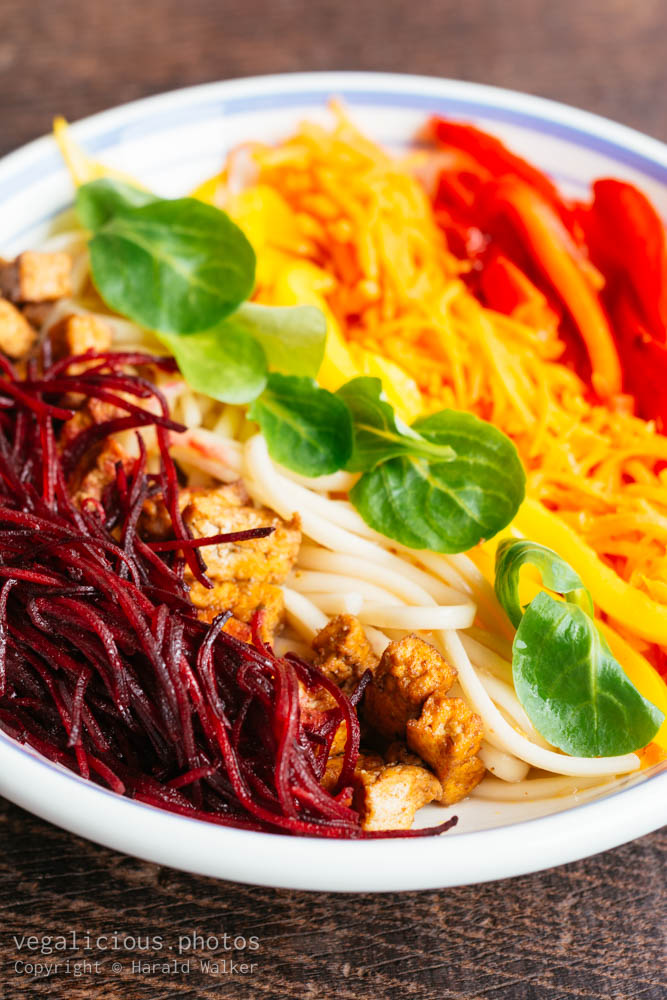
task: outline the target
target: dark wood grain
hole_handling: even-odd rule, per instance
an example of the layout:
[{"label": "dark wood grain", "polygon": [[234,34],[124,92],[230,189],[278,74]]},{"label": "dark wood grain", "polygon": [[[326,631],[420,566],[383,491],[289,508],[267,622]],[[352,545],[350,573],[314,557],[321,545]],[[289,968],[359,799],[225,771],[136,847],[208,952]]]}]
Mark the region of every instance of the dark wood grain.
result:
[{"label": "dark wood grain", "polygon": [[[548,872],[483,886],[411,894],[339,896],[266,890],[193,877],[128,858],[72,837],[4,802],[0,810],[0,999],[25,1000],[43,996],[81,1000],[102,997],[120,1000],[188,998],[338,998],[444,1000],[662,1000],[667,995],[664,879],[667,836],[659,833],[594,858]],[[88,0],[0,0],[0,154],[46,131],[55,112],[73,119],[133,98],[179,86],[238,75],[308,69],[375,69],[437,74],[497,84],[552,97],[611,116],[667,140],[667,4],[662,0],[384,0]],[[258,936],[260,949],[231,957],[258,965],[253,974],[200,972],[198,959],[230,957],[222,947],[197,950],[191,974],[131,973],[131,962],[139,953],[72,951],[70,960],[100,961],[100,973],[55,973],[36,980],[15,973],[16,960],[54,961],[54,955],[29,956],[13,938],[63,934],[74,929],[80,934],[161,935],[166,949],[141,956],[155,962],[184,934]],[[112,972],[113,960],[122,960],[123,972]]]},{"label": "dark wood grain", "polygon": [[255,73],[331,69],[372,69],[435,74],[501,85],[551,97],[606,114],[662,138],[667,138],[667,5],[661,0],[421,0],[152,0],[31,0],[0,0],[0,153],[48,130],[55,112],[73,119],[143,95],[193,83]]},{"label": "dark wood grain", "polygon": [[[548,872],[487,885],[432,892],[358,896],[288,892],[233,885],[187,875],[125,857],[67,835],[9,805],[0,821],[0,906],[6,997],[15,1000],[44,996],[81,1000],[89,998],[223,998],[286,1000],[293,997],[386,1000],[410,997],[427,1000],[663,1000],[665,996],[665,896],[663,890],[667,834],[657,834],[597,857]],[[258,965],[252,974],[209,975],[198,969],[199,958],[225,958],[224,948],[197,948],[190,974],[132,974],[130,965],[137,952],[75,952],[73,958],[101,959],[101,972],[76,979],[62,972],[36,981],[14,974],[14,961],[27,958],[12,936],[64,934],[67,929],[97,935],[163,936],[165,945],[177,946],[179,935],[259,937],[259,949],[245,957]],[[140,956],[149,961],[164,958],[165,949]],[[120,960],[125,970],[114,974],[111,964]]]}]

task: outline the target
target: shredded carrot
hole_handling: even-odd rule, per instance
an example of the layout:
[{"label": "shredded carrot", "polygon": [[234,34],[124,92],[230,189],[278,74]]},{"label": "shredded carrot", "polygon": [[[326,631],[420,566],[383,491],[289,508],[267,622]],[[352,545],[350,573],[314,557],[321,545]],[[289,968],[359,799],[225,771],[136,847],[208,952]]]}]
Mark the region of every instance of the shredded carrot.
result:
[{"label": "shredded carrot", "polygon": [[[330,130],[308,123],[279,147],[252,147],[253,185],[273,191],[288,210],[316,273],[329,279],[317,291],[330,319],[330,344],[320,380],[332,389],[359,368],[357,351],[391,362],[410,387],[411,413],[415,417],[414,391],[423,413],[453,406],[474,412],[501,428],[515,441],[525,465],[531,502],[591,555],[590,571],[602,570],[604,596],[616,594],[607,611],[618,619],[624,639],[650,659],[653,642],[667,643],[667,437],[658,434],[653,424],[634,417],[627,399],[616,395],[605,406],[593,400],[582,380],[560,360],[564,350],[556,315],[537,299],[519,304],[511,317],[483,307],[467,289],[461,277],[466,265],[451,255],[420,179],[428,175],[428,153],[397,159],[367,140],[335,106],[335,124]],[[283,248],[278,258],[270,236],[258,250],[261,279],[257,294],[261,301],[280,302],[278,272],[305,260]],[[599,328],[590,334],[609,373],[607,390],[619,386]],[[276,265],[273,277],[261,265],[268,252]],[[530,507],[518,521],[531,523]]]}]

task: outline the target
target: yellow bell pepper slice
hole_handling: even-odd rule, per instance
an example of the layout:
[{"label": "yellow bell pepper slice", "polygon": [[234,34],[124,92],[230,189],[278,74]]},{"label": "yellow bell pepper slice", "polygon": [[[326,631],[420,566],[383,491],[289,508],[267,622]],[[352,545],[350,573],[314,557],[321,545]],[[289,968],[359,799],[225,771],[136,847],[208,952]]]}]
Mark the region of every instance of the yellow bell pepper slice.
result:
[{"label": "yellow bell pepper slice", "polygon": [[223,179],[223,175],[219,173],[207,179],[198,185],[190,194],[191,197],[211,205],[218,207],[218,194]]},{"label": "yellow bell pepper slice", "polygon": [[590,591],[595,604],[612,618],[649,642],[667,645],[667,608],[627,583],[600,560],[594,550],[583,541],[573,529],[535,500],[527,499],[522,505],[513,523],[524,536],[555,550],[580,576]]},{"label": "yellow bell pepper slice", "polygon": [[226,207],[229,214],[246,235],[258,254],[266,245],[298,255],[304,247],[304,238],[294,213],[290,206],[279,193],[267,185],[255,185],[230,198]]},{"label": "yellow bell pepper slice", "polygon": [[317,379],[323,387],[334,392],[344,382],[360,373],[346,345],[338,323],[323,296],[334,287],[334,279],[324,271],[308,261],[298,261],[288,264],[278,275],[269,296],[275,305],[296,305],[307,304],[316,306],[324,313],[327,323],[327,336],[325,354]]}]

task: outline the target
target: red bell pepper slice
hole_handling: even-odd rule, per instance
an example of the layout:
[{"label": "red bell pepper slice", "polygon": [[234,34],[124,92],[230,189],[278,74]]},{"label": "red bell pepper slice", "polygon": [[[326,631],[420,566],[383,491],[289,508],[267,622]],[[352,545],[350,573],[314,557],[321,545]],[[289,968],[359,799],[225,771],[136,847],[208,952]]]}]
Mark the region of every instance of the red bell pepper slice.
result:
[{"label": "red bell pepper slice", "polygon": [[532,258],[568,310],[586,347],[592,370],[591,381],[596,392],[602,399],[619,394],[622,388],[622,373],[613,335],[596,291],[591,285],[577,257],[578,249],[550,204],[532,187],[517,178],[506,177],[497,185],[496,198],[499,209],[509,216],[530,252]]},{"label": "red bell pepper slice", "polygon": [[[667,239],[664,224],[646,197],[628,182],[606,179],[594,183],[592,204],[571,208],[546,175],[507,149],[501,141],[470,125],[433,117],[426,133],[451,155],[451,165],[443,169],[434,199],[435,215],[449,238],[451,249],[474,264],[467,279],[472,290],[491,307],[508,314],[543,293],[550,307],[561,316],[566,328],[577,332],[570,361],[588,377],[588,363],[577,352],[577,342],[586,346],[594,389],[603,399],[618,396],[623,385],[636,396],[639,413],[656,421],[667,434]],[[600,273],[604,279],[604,288],[599,286]]]},{"label": "red bell pepper slice", "polygon": [[491,177],[497,179],[509,175],[520,178],[540,193],[552,206],[562,218],[570,218],[571,210],[564,202],[552,181],[541,171],[510,151],[499,139],[469,124],[449,121],[434,115],[427,126],[427,134],[443,146],[456,148],[466,153],[476,161],[479,167]]},{"label": "red bell pepper slice", "polygon": [[644,323],[629,283],[621,284],[615,290],[611,307],[619,352],[622,360],[627,390],[635,397],[638,415],[645,419],[655,420],[657,429],[662,433],[667,433],[667,343],[657,340]]},{"label": "red bell pepper slice", "polygon": [[662,342],[667,341],[667,236],[663,222],[645,195],[629,183],[612,179],[604,179],[596,182],[593,187],[594,198],[592,205],[581,210],[580,218],[592,259],[605,276],[609,285],[625,274],[629,280],[643,319],[655,338]]}]

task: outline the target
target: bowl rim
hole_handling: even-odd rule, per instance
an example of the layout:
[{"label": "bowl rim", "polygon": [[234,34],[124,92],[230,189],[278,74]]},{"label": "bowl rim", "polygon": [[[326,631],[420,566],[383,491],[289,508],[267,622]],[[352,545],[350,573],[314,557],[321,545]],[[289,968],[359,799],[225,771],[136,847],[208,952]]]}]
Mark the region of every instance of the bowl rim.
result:
[{"label": "bowl rim", "polygon": [[[121,122],[127,125],[147,111],[157,114],[165,109],[190,104],[203,98],[224,96],[229,100],[243,98],[252,93],[257,97],[263,96],[274,103],[276,88],[280,86],[282,94],[315,95],[321,106],[323,95],[335,95],[340,87],[353,97],[356,88],[368,95],[370,83],[378,90],[390,94],[395,87],[399,93],[392,96],[401,98],[425,98],[425,92],[437,99],[447,99],[450,105],[457,101],[468,110],[478,104],[501,120],[546,126],[550,133],[575,140],[597,139],[625,162],[655,171],[648,175],[665,182],[667,167],[667,143],[606,117],[552,99],[492,85],[424,75],[366,71],[297,71],[285,73],[254,75],[177,88],[113,106],[71,123],[73,134],[79,140],[94,142],[103,131]],[[56,153],[52,135],[45,134],[0,157],[0,182],[6,185],[9,177],[20,172],[29,160],[42,153]]]},{"label": "bowl rim", "polygon": [[[525,874],[593,855],[658,829],[667,819],[667,786],[667,761],[659,772],[637,784],[545,816],[481,830],[448,834],[446,838],[355,840],[301,837],[236,829],[176,814],[117,794],[35,754],[0,732],[0,775],[12,767],[12,786],[7,796],[4,778],[0,779],[0,791],[14,803],[55,824],[103,845],[157,863],[202,875],[267,886],[314,891],[403,891],[438,888],[489,881]],[[210,857],[225,847],[234,854],[234,866],[210,864]],[[335,871],[337,862],[349,869],[343,879]],[[50,797],[41,798],[41,786],[48,781]],[[388,883],[385,866],[397,866]],[[646,821],[649,806],[654,807],[654,820]]]},{"label": "bowl rim", "polygon": [[[446,838],[421,838],[416,852],[412,838],[367,841],[298,837],[234,829],[185,817],[115,794],[38,755],[0,732],[0,792],[12,801],[47,820],[104,845],[152,861],[204,875],[269,886],[326,891],[397,891],[468,884],[527,873],[597,853],[659,828],[667,819],[667,762],[639,782],[598,798],[545,816],[471,832],[452,831]],[[502,120],[536,127],[588,148],[605,149],[609,155],[667,185],[667,145],[629,127],[555,101],[482,84],[407,74],[362,72],[316,72],[252,76],[182,88],[119,105],[73,123],[73,136],[94,148],[111,129],[211,98],[224,104],[250,97],[273,99],[277,91],[295,97],[306,94],[321,106],[330,94],[368,96],[370,92],[387,94],[388,107],[401,94],[407,107],[411,98],[424,100],[425,94],[463,111],[478,107]],[[53,157],[55,148],[52,136],[42,136],[0,159],[0,198],[12,198],[13,182],[26,187]],[[232,864],[214,861],[227,847],[234,859]]]}]

